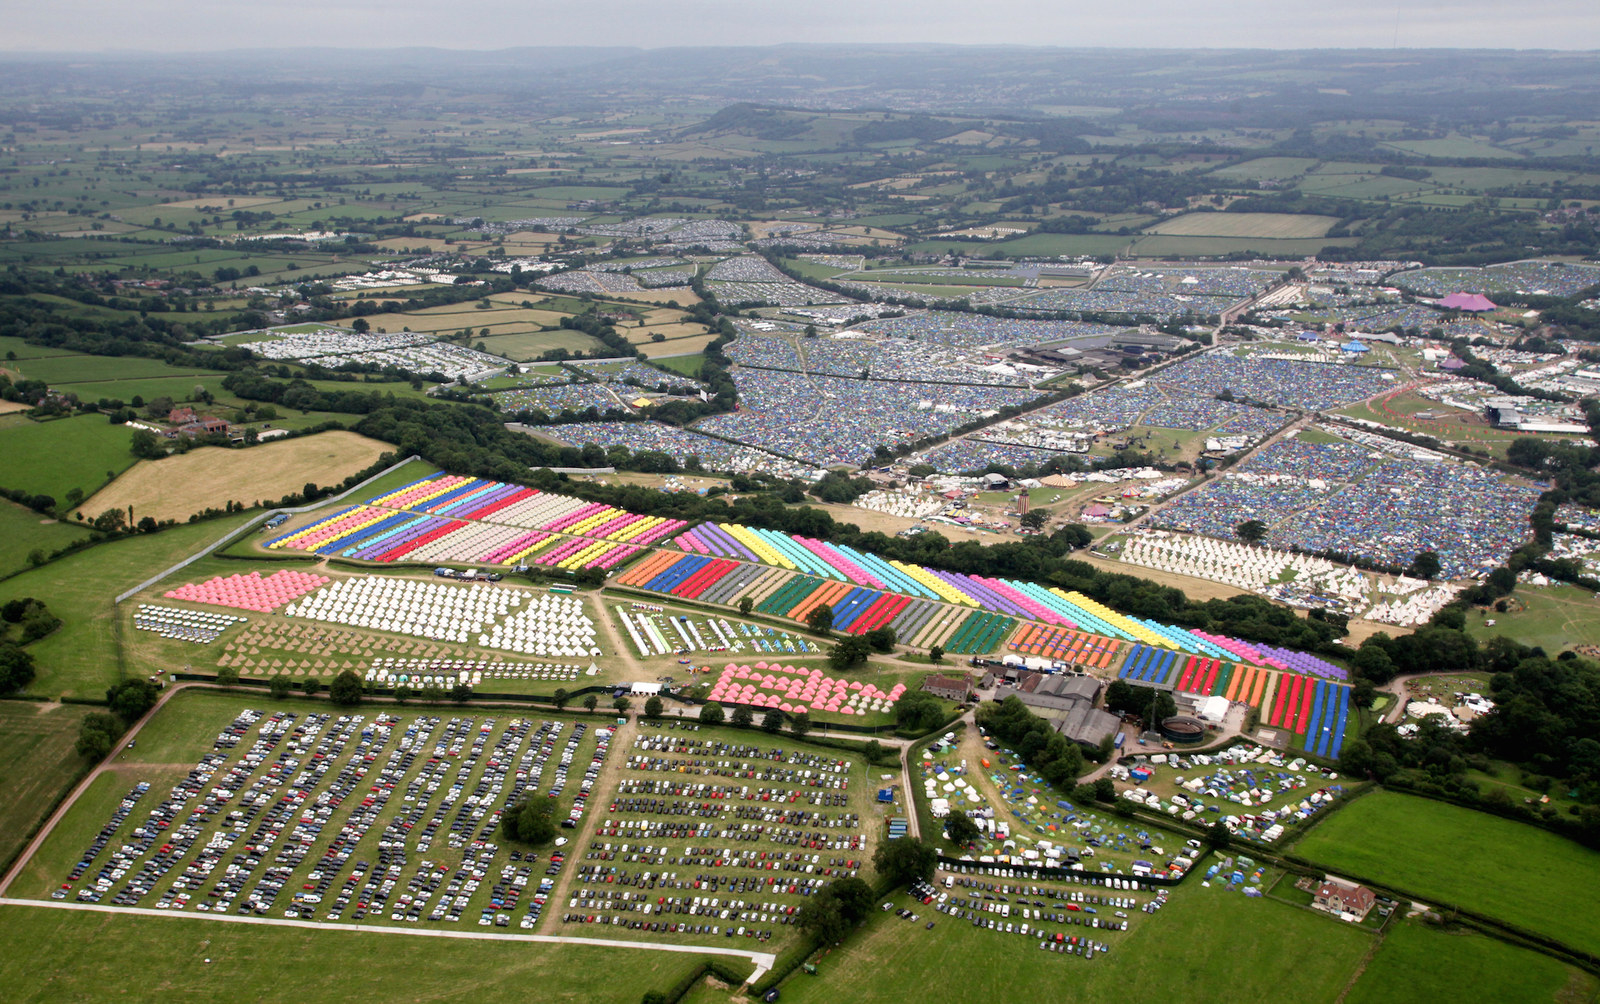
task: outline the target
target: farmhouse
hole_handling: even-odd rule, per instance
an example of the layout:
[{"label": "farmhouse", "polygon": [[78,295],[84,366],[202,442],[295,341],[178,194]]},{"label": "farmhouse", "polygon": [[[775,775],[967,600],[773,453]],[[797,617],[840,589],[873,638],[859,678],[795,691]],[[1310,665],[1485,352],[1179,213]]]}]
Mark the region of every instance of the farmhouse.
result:
[{"label": "farmhouse", "polygon": [[1313,890],[1313,906],[1352,922],[1361,922],[1375,905],[1376,897],[1371,890],[1359,885],[1351,885],[1327,879]]},{"label": "farmhouse", "polygon": [[998,701],[1014,695],[1032,709],[1051,720],[1056,731],[1082,745],[1093,748],[1115,734],[1119,725],[1118,717],[1095,706],[1103,690],[1103,683],[1093,676],[1069,674],[1046,674],[1024,670],[1006,675],[1015,682],[997,686],[994,696]]},{"label": "farmhouse", "polygon": [[964,703],[969,697],[972,689],[970,679],[964,675],[951,676],[931,675],[923,681],[921,689],[939,698]]}]

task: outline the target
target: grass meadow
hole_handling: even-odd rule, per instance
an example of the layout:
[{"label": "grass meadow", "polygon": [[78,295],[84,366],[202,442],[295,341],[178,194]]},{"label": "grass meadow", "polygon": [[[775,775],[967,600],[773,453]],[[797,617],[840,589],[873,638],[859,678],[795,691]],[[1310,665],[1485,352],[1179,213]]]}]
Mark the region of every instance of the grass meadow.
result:
[{"label": "grass meadow", "polygon": [[0,582],[0,602],[30,596],[43,601],[63,623],[60,629],[27,647],[36,662],[37,677],[27,691],[36,695],[98,697],[120,678],[113,628],[113,597],[220,537],[251,517],[248,513],[231,516],[101,544]]},{"label": "grass meadow", "polygon": [[0,501],[0,575],[5,575],[28,567],[28,555],[35,550],[41,550],[48,554],[88,535],[88,531],[72,524],[50,520],[34,511],[7,501]]},{"label": "grass meadow", "polygon": [[1508,1004],[1546,1004],[1594,999],[1597,986],[1595,977],[1541,954],[1463,930],[1447,930],[1412,920],[1392,926],[1378,952],[1347,995],[1346,1004],[1428,1004],[1448,1000],[1480,1000]]},{"label": "grass meadow", "polygon": [[1426,902],[1436,900],[1485,914],[1591,953],[1600,952],[1600,913],[1580,906],[1574,899],[1575,891],[1600,885],[1600,853],[1531,826],[1452,805],[1380,789],[1357,799],[1327,818],[1294,847],[1297,854],[1334,872],[1384,883]]},{"label": "grass meadow", "polygon": [[130,450],[132,430],[125,426],[113,425],[102,415],[89,414],[75,417],[11,425],[0,430],[0,456],[7,458],[0,470],[0,486],[36,494],[48,494],[61,503],[70,489],[77,488],[89,494],[135,462]]},{"label": "grass meadow", "polygon": [[34,702],[0,701],[0,761],[8,767],[0,777],[0,805],[4,806],[5,825],[0,828],[0,868],[6,865],[22,848],[31,831],[53,808],[56,802],[87,766],[73,749],[82,717],[96,709],[79,705],[42,704]]}]

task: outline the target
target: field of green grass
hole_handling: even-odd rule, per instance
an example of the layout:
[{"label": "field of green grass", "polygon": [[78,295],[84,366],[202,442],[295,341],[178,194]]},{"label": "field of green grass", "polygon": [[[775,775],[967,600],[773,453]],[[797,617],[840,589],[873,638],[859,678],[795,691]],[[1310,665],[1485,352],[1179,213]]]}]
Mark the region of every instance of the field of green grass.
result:
[{"label": "field of green grass", "polygon": [[49,495],[62,503],[71,488],[79,488],[87,496],[134,463],[130,448],[132,429],[109,423],[105,416],[90,414],[44,422],[30,422],[0,429],[0,455],[6,458],[0,469],[0,486]]},{"label": "field of green grass", "polygon": [[36,661],[37,677],[28,692],[36,694],[98,697],[120,678],[112,625],[112,598],[221,536],[253,516],[242,514],[220,519],[175,527],[157,534],[143,535],[98,545],[0,582],[0,601],[29,596],[42,600],[64,623],[60,629],[27,647]]},{"label": "field of green grass", "polygon": [[1223,237],[1284,239],[1293,238],[1320,238],[1338,221],[1335,217],[1276,213],[1237,213],[1211,212],[1186,214],[1159,222],[1147,228],[1145,232],[1151,234]]},{"label": "field of green grass", "polygon": [[1440,1001],[1470,999],[1509,1004],[1536,1004],[1594,1000],[1596,978],[1539,953],[1465,931],[1450,931],[1411,920],[1394,925],[1346,999],[1347,1004],[1428,1004]]},{"label": "field of green grass", "polygon": [[1468,809],[1380,789],[1358,799],[1328,817],[1295,846],[1296,854],[1338,873],[1381,882],[1427,902],[1433,899],[1479,912],[1560,941],[1584,952],[1600,952],[1600,913],[1575,907],[1573,892],[1600,884],[1600,854],[1540,829]]},{"label": "field of green grass", "polygon": [[47,381],[53,387],[59,386],[70,390],[73,384],[103,381],[118,381],[170,376],[222,376],[214,371],[173,367],[159,360],[122,356],[71,355],[67,356],[52,356],[24,361],[20,364],[24,378]]},{"label": "field of green grass", "polygon": [[1493,637],[1508,637],[1530,646],[1540,646],[1552,655],[1565,649],[1584,644],[1600,644],[1600,600],[1587,591],[1575,586],[1559,585],[1544,587],[1518,586],[1513,599],[1525,605],[1525,609],[1507,613],[1472,611],[1467,615],[1467,631],[1481,642]]},{"label": "field of green grass", "polygon": [[25,839],[87,766],[73,749],[80,722],[93,708],[74,705],[49,705],[32,702],[0,701],[0,762],[7,766],[0,778],[0,805],[4,805],[4,826],[0,828],[0,867],[22,848]]},{"label": "field of green grass", "polygon": [[[1186,1001],[1278,1000],[1300,1002],[1333,1002],[1352,978],[1373,936],[1331,919],[1268,899],[1253,899],[1190,881],[1175,892],[1166,907],[1153,916],[1134,914],[1137,924],[1126,934],[1113,933],[1100,938],[1114,945],[1111,953],[1089,960],[1040,950],[1035,939],[977,929],[917,903],[923,921],[913,924],[879,911],[840,948],[820,959],[815,976],[798,971],[781,986],[783,1001],[865,1004],[897,1004],[927,998],[966,1002],[1070,1000],[1088,1002],[1116,1002],[1171,995],[1180,984]],[[686,1000],[701,1004],[729,1002],[729,994],[702,988]],[[893,896],[897,905],[910,905],[907,895]],[[934,920],[935,930],[925,930],[925,921]]]},{"label": "field of green grass", "polygon": [[101,999],[125,993],[150,1001],[226,1000],[236,987],[253,1001],[299,1004],[393,994],[420,1001],[490,1000],[525,996],[536,985],[538,1000],[579,1004],[636,1004],[645,989],[670,987],[699,964],[697,956],[627,949],[483,939],[465,940],[303,929],[215,921],[202,916],[146,917],[9,906],[0,907],[0,979],[7,1000],[19,1003]]},{"label": "field of green grass", "polygon": [[34,511],[7,501],[0,501],[0,576],[28,567],[28,554],[37,549],[48,554],[88,535],[88,531],[75,525],[50,520]]}]

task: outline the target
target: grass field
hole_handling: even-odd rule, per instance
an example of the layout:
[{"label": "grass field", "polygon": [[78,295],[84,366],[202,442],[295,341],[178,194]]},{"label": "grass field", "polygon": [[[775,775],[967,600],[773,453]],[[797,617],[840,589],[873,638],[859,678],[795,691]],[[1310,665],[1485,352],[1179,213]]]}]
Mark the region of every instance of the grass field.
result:
[{"label": "grass field", "polygon": [[[475,338],[472,343],[475,347],[481,340],[486,351],[521,362],[539,359],[542,354],[553,349],[562,348],[575,352],[591,352],[600,347],[600,342],[581,332],[570,330],[545,332],[534,331],[506,334],[494,334],[486,338]],[[491,326],[491,331],[497,330]]]},{"label": "grass field", "polygon": [[1218,168],[1210,173],[1220,177],[1245,178],[1267,180],[1279,180],[1293,178],[1305,173],[1316,165],[1318,161],[1308,158],[1284,157],[1261,157],[1238,164]]},{"label": "grass field", "polygon": [[699,354],[666,357],[658,359],[654,364],[688,376],[697,378],[700,374],[705,358]]},{"label": "grass field", "polygon": [[1526,645],[1542,647],[1551,654],[1582,644],[1600,644],[1600,600],[1587,591],[1575,586],[1559,585],[1544,587],[1518,586],[1513,600],[1525,604],[1525,609],[1509,613],[1474,611],[1467,616],[1467,631],[1482,641],[1495,637],[1509,637]]},{"label": "grass field", "polygon": [[0,469],[0,486],[50,495],[59,502],[64,501],[67,492],[74,488],[91,493],[135,461],[129,450],[132,430],[124,426],[110,424],[104,416],[91,414],[39,423],[31,422],[0,429],[0,455],[6,458]]},{"label": "grass field", "polygon": [[703,359],[702,352],[717,337],[708,333],[670,339],[663,342],[643,342],[635,347],[649,359],[656,360],[666,357],[686,356],[697,361]]},{"label": "grass field", "polygon": [[1269,256],[1292,257],[1317,253],[1320,249],[1331,245],[1342,246],[1355,243],[1358,238],[1274,238],[1256,237],[1246,238],[1150,234],[1138,238],[1132,253],[1137,257],[1186,256],[1219,256],[1249,251]]},{"label": "grass field", "polygon": [[228,532],[252,516],[241,514],[101,544],[0,582],[0,601],[29,596],[42,600],[64,623],[59,630],[27,647],[36,662],[37,676],[28,692],[36,694],[98,697],[120,677],[113,634],[111,604],[115,596]]},{"label": "grass field", "polygon": [[159,360],[134,357],[79,355],[65,355],[26,360],[21,363],[25,378],[43,380],[54,386],[70,389],[73,384],[177,376],[201,377],[222,375],[210,370],[173,367]]},{"label": "grass field", "polygon": [[4,805],[4,826],[0,828],[0,866],[7,862],[22,848],[25,838],[48,813],[86,765],[73,749],[82,717],[95,709],[81,706],[9,701],[0,703],[0,760],[8,768],[0,776],[0,805]]},{"label": "grass field", "polygon": [[1510,1004],[1591,1001],[1596,993],[1595,977],[1538,953],[1465,931],[1449,931],[1409,920],[1393,927],[1345,1000],[1350,1004],[1431,1004],[1438,1001],[1468,998]]},{"label": "grass field", "polygon": [[1186,214],[1159,222],[1145,229],[1147,234],[1282,239],[1322,237],[1338,221],[1335,217],[1276,213],[1245,213],[1210,212]]},{"label": "grass field", "polygon": [[1383,790],[1358,798],[1313,829],[1295,848],[1297,854],[1337,872],[1388,884],[1427,901],[1431,898],[1486,914],[1592,953],[1600,950],[1600,913],[1574,907],[1573,892],[1600,883],[1600,853],[1533,827],[1451,805]]},{"label": "grass field", "polygon": [[166,1000],[215,1000],[228,996],[221,987],[248,987],[250,1000],[288,1004],[351,999],[373,994],[376,987],[403,981],[403,997],[419,1001],[473,1001],[520,996],[537,984],[540,1001],[636,1003],[645,989],[670,987],[698,964],[697,956],[590,946],[392,936],[212,922],[201,916],[141,917],[0,906],[0,983],[9,1002],[48,1002],[100,999],[136,988],[139,998]]},{"label": "grass field", "polygon": [[[879,911],[841,948],[821,958],[816,976],[798,972],[781,986],[784,1001],[865,1004],[899,1004],[928,997],[960,1002],[1056,1000],[1069,988],[1072,1001],[1118,1002],[1168,996],[1181,983],[1186,1001],[1280,1000],[1302,1002],[1333,1001],[1353,976],[1372,936],[1352,927],[1269,899],[1251,899],[1192,881],[1177,890],[1166,907],[1154,916],[1133,915],[1140,921],[1130,932],[1101,938],[1113,944],[1113,953],[1090,960],[1040,951],[1034,939],[978,930],[917,904],[916,911],[937,925],[932,931]],[[687,999],[695,1004],[726,1003],[730,995],[703,988]],[[894,902],[908,906],[908,897],[900,893]]]},{"label": "grass field", "polygon": [[34,511],[7,501],[0,501],[0,576],[28,567],[28,554],[36,549],[49,553],[86,536],[88,531],[67,523],[52,521]]},{"label": "grass field", "polygon": [[155,461],[142,461],[83,504],[86,514],[132,506],[136,520],[144,516],[181,521],[207,508],[223,508],[230,500],[252,505],[258,500],[274,501],[311,483],[320,485],[339,484],[346,476],[368,467],[392,446],[348,431],[333,431],[244,449],[207,447]]}]

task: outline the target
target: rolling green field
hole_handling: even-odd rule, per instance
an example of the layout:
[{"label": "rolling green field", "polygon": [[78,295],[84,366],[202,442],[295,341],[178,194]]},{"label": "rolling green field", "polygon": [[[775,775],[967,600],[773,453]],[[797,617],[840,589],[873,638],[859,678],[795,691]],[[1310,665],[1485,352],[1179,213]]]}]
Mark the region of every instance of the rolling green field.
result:
[{"label": "rolling green field", "polygon": [[28,555],[35,550],[41,550],[48,554],[88,535],[88,531],[72,524],[52,521],[36,512],[7,501],[0,501],[0,576],[28,567]]},{"label": "rolling green field", "polygon": [[1526,645],[1542,647],[1551,654],[1582,644],[1600,644],[1600,601],[1592,594],[1576,586],[1557,585],[1546,587],[1521,586],[1516,590],[1515,599],[1526,605],[1525,609],[1509,613],[1473,611],[1467,618],[1467,631],[1481,642],[1493,637],[1509,637]]},{"label": "rolling green field", "polygon": [[[1185,999],[1197,1001],[1279,1000],[1301,1002],[1333,1002],[1353,976],[1373,936],[1349,925],[1269,899],[1253,899],[1190,881],[1175,892],[1166,907],[1152,917],[1136,913],[1137,927],[1100,938],[1114,945],[1111,954],[1090,960],[1041,951],[1032,938],[981,931],[917,903],[923,921],[912,924],[878,911],[845,945],[820,959],[815,977],[798,971],[781,986],[784,1001],[865,1004],[898,1004],[931,996],[959,1002],[1054,1000],[1068,991],[1075,1002],[1116,1002],[1169,994],[1181,973]],[[730,1001],[728,993],[702,989],[687,999],[698,1004]],[[904,893],[892,897],[897,905],[910,905]],[[923,927],[928,919],[936,923],[932,932]]]},{"label": "rolling green field", "polygon": [[1384,883],[1426,901],[1433,898],[1500,919],[1590,953],[1600,951],[1600,913],[1574,907],[1572,892],[1600,884],[1600,853],[1536,828],[1464,808],[1380,789],[1357,799],[1319,824],[1294,848],[1297,854],[1333,871]]},{"label": "rolling green field", "polygon": [[1212,213],[1187,214],[1161,221],[1145,229],[1148,234],[1225,237],[1285,239],[1322,237],[1338,221],[1335,217],[1273,213]]},{"label": "rolling green field", "polygon": [[101,697],[105,689],[117,681],[119,673],[112,627],[111,604],[115,596],[216,539],[253,516],[249,513],[177,527],[155,534],[142,535],[102,544],[0,582],[0,601],[31,596],[43,601],[64,623],[60,629],[27,647],[36,661],[37,677],[28,690],[33,694]]},{"label": "rolling green field", "polygon": [[1554,1001],[1592,1001],[1597,985],[1593,976],[1538,953],[1465,931],[1449,931],[1411,920],[1394,925],[1385,937],[1381,949],[1366,968],[1346,999],[1349,1004],[1432,1004],[1438,1001],[1466,999],[1500,1002],[1504,1004],[1547,1004]]},{"label": "rolling green field", "polygon": [[205,377],[223,375],[211,370],[172,367],[160,360],[121,356],[70,355],[66,356],[52,356],[21,362],[22,372],[27,379],[44,380],[53,387],[60,385],[69,390],[73,384],[101,381],[118,381],[170,376]]},{"label": "rolling green field", "polygon": [[132,430],[124,426],[110,424],[105,416],[92,414],[43,422],[29,422],[0,429],[0,454],[7,458],[0,470],[0,486],[49,495],[62,503],[68,491],[76,487],[88,495],[135,462],[129,448]]},{"label": "rolling green field", "polygon": [[403,984],[405,1000],[445,1002],[516,998],[536,985],[540,1001],[636,1004],[644,989],[671,986],[699,963],[697,956],[627,949],[489,940],[464,940],[223,923],[199,916],[144,917],[9,906],[0,907],[0,977],[7,999],[18,1003],[100,999],[136,988],[138,997],[149,1000],[217,1000],[225,987],[249,987],[249,999],[287,1004],[354,999]]},{"label": "rolling green field", "polygon": [[25,839],[87,765],[74,750],[79,724],[93,708],[73,705],[48,705],[32,702],[0,701],[0,762],[7,766],[0,778],[0,804],[4,804],[6,825],[0,828],[0,864],[8,862],[22,847]]}]

